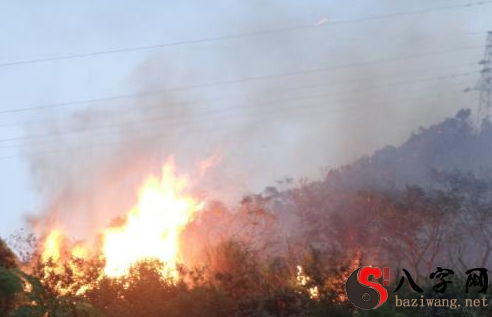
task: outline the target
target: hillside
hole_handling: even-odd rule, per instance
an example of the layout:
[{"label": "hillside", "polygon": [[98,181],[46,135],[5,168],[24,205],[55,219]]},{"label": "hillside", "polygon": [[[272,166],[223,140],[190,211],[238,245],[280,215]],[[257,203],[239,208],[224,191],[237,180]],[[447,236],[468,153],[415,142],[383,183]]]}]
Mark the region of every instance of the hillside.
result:
[{"label": "hillside", "polygon": [[489,120],[484,120],[480,129],[475,128],[470,109],[462,109],[453,117],[426,128],[421,128],[418,132],[414,133],[400,146],[387,146],[377,151],[371,157],[363,157],[352,163],[330,171],[324,181],[330,185],[354,190],[372,188],[377,189],[401,188],[405,185],[416,185],[425,186],[430,183],[432,170],[447,171],[458,170],[464,172],[472,172],[479,176],[489,174],[492,169],[492,125]]}]

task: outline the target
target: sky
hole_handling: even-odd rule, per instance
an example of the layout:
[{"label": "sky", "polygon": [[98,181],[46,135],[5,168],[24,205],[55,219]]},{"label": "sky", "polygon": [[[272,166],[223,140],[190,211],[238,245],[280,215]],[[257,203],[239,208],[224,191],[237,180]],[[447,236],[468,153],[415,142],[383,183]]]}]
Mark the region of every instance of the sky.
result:
[{"label": "sky", "polygon": [[[28,215],[45,213],[63,193],[85,192],[83,196],[99,203],[106,193],[107,182],[99,182],[95,188],[106,187],[97,193],[87,190],[104,175],[108,166],[119,166],[118,173],[135,163],[136,157],[150,157],[161,160],[172,153],[177,161],[199,161],[217,153],[221,155],[220,169],[210,181],[217,192],[241,194],[258,191],[284,177],[317,179],[323,168],[340,166],[388,144],[398,145],[420,127],[435,123],[465,107],[476,108],[478,94],[462,92],[477,82],[486,31],[492,29],[492,2],[449,0],[294,1],[288,0],[215,1],[0,1],[0,202],[0,236],[7,237],[21,228],[28,228]],[[157,95],[47,107],[42,106],[145,93],[150,91],[166,91]],[[55,57],[154,45],[175,43],[167,46],[64,59]],[[10,65],[11,62],[52,58],[53,60]],[[86,209],[66,195],[81,215]],[[81,184],[74,190],[73,179],[82,179]],[[158,133],[140,139],[139,134]]]}]

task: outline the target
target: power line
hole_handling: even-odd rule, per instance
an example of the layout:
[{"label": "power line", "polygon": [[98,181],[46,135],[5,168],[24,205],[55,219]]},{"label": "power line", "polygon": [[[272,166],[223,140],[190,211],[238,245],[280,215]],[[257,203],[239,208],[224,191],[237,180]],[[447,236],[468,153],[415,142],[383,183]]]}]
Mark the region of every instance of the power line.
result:
[{"label": "power line", "polygon": [[[287,98],[276,100],[269,100],[265,102],[259,103],[268,105],[275,104],[282,104],[286,102],[299,101],[303,101],[315,99],[324,98],[331,96],[351,94],[359,92],[363,92],[381,88],[400,86],[431,81],[442,80],[451,78],[455,78],[477,74],[477,70],[471,72],[455,73],[453,74],[429,77],[416,80],[411,80],[383,85],[376,85],[362,89],[358,89],[343,93],[343,94],[326,93],[314,94],[292,98]],[[101,130],[135,125],[148,124],[154,122],[161,122],[164,120],[169,119],[169,116],[164,116],[145,120],[131,121],[116,123],[111,125],[107,125],[94,127],[90,127],[71,131],[64,134],[77,134]],[[48,134],[41,134],[23,137],[6,138],[0,139],[0,143],[15,141],[38,139],[52,138],[60,135],[50,133]],[[199,115],[209,115],[239,109],[241,110],[254,108],[258,106],[256,103],[255,105],[247,107],[243,106],[237,107],[228,107],[199,112]]]},{"label": "power line", "polygon": [[247,33],[242,33],[213,37],[197,39],[184,40],[173,42],[158,44],[129,47],[110,50],[92,51],[94,52],[69,54],[35,59],[24,60],[0,63],[0,68],[5,67],[24,65],[62,60],[66,60],[91,57],[112,54],[137,51],[158,49],[168,47],[203,43],[245,38],[258,36],[275,34],[307,29],[311,29],[329,26],[333,26],[350,23],[371,21],[418,14],[422,14],[430,12],[455,9],[460,8],[468,8],[476,6],[489,5],[492,1],[486,1],[472,2],[454,5],[433,7],[410,11],[398,12],[353,19],[339,20],[335,20],[322,25],[314,24],[302,25],[286,27]]},{"label": "power line", "polygon": [[[312,85],[295,86],[295,88],[289,87],[283,87],[279,89],[269,89],[258,94],[243,94],[223,97],[205,98],[198,101],[192,101],[171,103],[170,105],[186,105],[198,103],[217,101],[233,100],[241,98],[249,98],[266,94],[299,91],[321,87],[326,84],[318,84]],[[11,127],[26,125],[37,124],[45,122],[53,122],[49,119],[36,120],[20,121],[2,124],[0,124],[0,128]],[[453,66],[430,68],[425,69],[426,72],[444,69],[457,68],[462,68],[466,66],[476,65],[476,63],[465,63]],[[347,80],[334,82],[330,81],[330,82],[338,85],[352,83],[360,81],[367,81],[367,78],[353,78]],[[398,78],[401,78],[401,74],[411,74],[416,73],[420,74],[425,71],[420,69],[402,72],[398,72]],[[136,110],[134,106],[129,106],[127,107],[118,107],[116,111]],[[144,110],[158,109],[163,106],[159,105],[157,106],[146,106]],[[67,116],[63,118],[56,117],[57,120],[67,119],[71,119],[73,116]],[[377,79],[386,78],[392,78],[396,75],[390,76],[380,77]]]},{"label": "power line", "polygon": [[[33,153],[29,153],[29,155],[39,155],[52,153],[67,152],[71,152],[79,150],[83,148],[87,148],[106,147],[120,143],[113,141],[103,142],[104,143],[93,144],[86,146],[81,146],[61,148],[53,149],[46,150]],[[153,133],[147,134],[142,134],[133,138],[129,139],[129,141],[137,141],[142,140],[153,139],[157,137],[164,138],[171,138],[175,136],[174,134],[169,134],[155,133],[155,131],[150,131]],[[312,112],[305,114],[311,116],[314,114],[320,114],[325,113],[329,110],[328,112],[337,112],[348,109],[323,109],[325,110],[314,113]],[[13,155],[11,156],[0,156],[0,162],[5,160],[23,158],[23,155]],[[198,135],[203,136],[203,131],[194,131],[194,133],[187,131],[187,136],[194,135],[194,134]],[[442,100],[442,97],[447,94],[439,94],[432,99],[437,99]],[[461,90],[455,92],[447,95],[463,94],[463,91]],[[310,107],[305,107],[301,108],[297,107],[297,110],[304,110],[307,108],[314,108],[314,106]],[[381,106],[381,104],[374,104],[371,106]],[[189,122],[188,124],[192,125],[194,122]],[[349,107],[349,109],[357,108],[355,107]],[[283,119],[285,117],[279,117],[279,119]],[[414,98],[417,99],[424,99],[422,98]],[[295,108],[290,109],[295,111]],[[283,116],[287,113],[282,113]],[[275,117],[272,119],[276,119]]]},{"label": "power line", "polygon": [[331,71],[354,67],[359,67],[363,66],[374,65],[430,56],[450,53],[460,51],[479,49],[484,48],[480,45],[471,45],[423,53],[380,59],[369,61],[343,64],[325,67],[285,72],[271,75],[262,75],[247,77],[236,79],[213,82],[167,89],[127,94],[121,94],[105,97],[82,100],[48,104],[30,107],[12,109],[0,110],[0,114],[15,113],[30,111],[35,111],[45,109],[66,107],[94,103],[144,97],[182,91],[226,85],[236,84],[270,79],[309,74]]}]

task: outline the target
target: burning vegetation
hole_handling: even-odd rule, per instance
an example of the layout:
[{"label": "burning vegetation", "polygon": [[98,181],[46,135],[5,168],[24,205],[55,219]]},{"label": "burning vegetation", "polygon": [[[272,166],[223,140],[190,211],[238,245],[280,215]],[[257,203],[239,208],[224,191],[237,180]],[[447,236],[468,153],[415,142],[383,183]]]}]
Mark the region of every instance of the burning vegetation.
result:
[{"label": "burning vegetation", "polygon": [[[376,311],[359,311],[348,301],[344,286],[349,275],[360,266],[369,265],[392,268],[390,289],[399,278],[397,270],[407,268],[428,296],[432,296],[432,283],[427,276],[438,265],[452,266],[457,273],[474,263],[486,267],[490,262],[490,207],[492,203],[492,180],[461,172],[432,171],[432,186],[417,186],[397,187],[363,186],[354,189],[344,178],[354,174],[357,168],[366,169],[367,165],[354,165],[330,171],[322,181],[293,183],[288,180],[259,194],[247,196],[235,207],[213,199],[194,189],[193,178],[179,175],[172,161],[168,160],[157,174],[147,177],[138,189],[131,207],[89,239],[74,239],[62,225],[53,225],[40,240],[19,237],[12,241],[20,258],[10,251],[5,243],[0,243],[0,316],[78,317],[82,316],[135,317],[184,316],[188,317],[339,316],[436,316],[435,311],[423,312],[419,310],[396,312],[390,300]],[[442,134],[432,135],[434,130],[441,131],[443,126],[423,131],[411,140],[445,138]],[[462,130],[464,122],[457,118],[442,124],[452,130],[453,123]],[[416,294],[404,286],[397,295],[410,298]],[[490,309],[476,309],[483,316],[490,316]],[[452,296],[462,296],[461,290],[451,288]],[[447,316],[461,316],[457,309]]]},{"label": "burning vegetation", "polygon": [[[190,191],[188,178],[177,174],[171,159],[163,165],[161,176],[149,176],[140,187],[134,206],[126,213],[96,235],[93,240],[75,240],[60,226],[52,227],[44,237],[33,245],[34,251],[24,262],[15,264],[26,273],[12,271],[14,280],[22,287],[8,308],[16,313],[27,310],[32,316],[79,316],[83,310],[89,307],[94,315],[99,310],[107,316],[161,316],[164,312],[170,316],[179,315],[188,301],[194,302],[188,316],[252,316],[262,306],[276,314],[282,315],[306,305],[321,304],[328,300],[333,303],[344,304],[338,298],[343,281],[329,285],[313,248],[311,257],[305,258],[303,254],[280,257],[281,251],[271,246],[280,242],[266,237],[272,235],[277,218],[269,209],[269,197],[253,196],[244,199],[240,208],[233,213],[217,202],[209,202]],[[198,262],[185,261],[184,246],[191,241],[198,242],[203,253]],[[203,235],[186,240],[186,228],[217,234],[215,239],[208,240],[209,246],[199,241]],[[208,315],[202,315],[205,308],[200,306],[200,301],[212,306]]]},{"label": "burning vegetation", "polygon": [[120,278],[128,275],[132,267],[143,262],[152,262],[159,263],[160,278],[176,281],[179,279],[178,265],[183,262],[180,245],[180,236],[187,225],[204,208],[204,202],[195,199],[185,192],[188,182],[186,177],[176,176],[173,164],[170,160],[162,168],[162,173],[161,177],[150,176],[139,189],[138,200],[133,208],[117,223],[104,230],[98,236],[99,240],[91,245],[85,242],[72,242],[61,229],[52,229],[41,244],[40,257],[40,263],[43,267],[41,274],[41,280],[46,281],[51,278],[69,273],[73,275],[74,281],[82,281],[85,269],[82,263],[89,261],[96,261],[103,263],[104,267],[96,278],[86,284],[74,283],[70,285],[57,284],[53,286],[57,293],[64,294],[73,293],[80,295],[93,288],[95,283],[106,277],[111,278]]}]

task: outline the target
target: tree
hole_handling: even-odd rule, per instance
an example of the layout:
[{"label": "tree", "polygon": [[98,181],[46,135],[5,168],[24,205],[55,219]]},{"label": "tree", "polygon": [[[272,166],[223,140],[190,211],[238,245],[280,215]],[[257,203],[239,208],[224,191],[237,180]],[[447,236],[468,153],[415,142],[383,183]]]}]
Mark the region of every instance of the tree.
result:
[{"label": "tree", "polygon": [[386,202],[379,210],[378,221],[381,225],[381,233],[384,238],[384,244],[397,259],[409,265],[417,276],[423,277],[422,268],[428,276],[434,267],[436,259],[444,253],[444,244],[448,226],[452,215],[449,211],[446,196],[439,192],[427,192],[419,187],[407,187],[404,191],[395,195],[388,196]]},{"label": "tree", "polygon": [[466,173],[455,171],[453,172],[434,172],[434,176],[438,184],[446,194],[452,203],[457,214],[453,223],[453,229],[454,233],[452,258],[460,268],[465,270],[472,266],[487,267],[490,263],[492,255],[492,177],[477,178],[473,173]]},{"label": "tree", "polygon": [[0,238],[0,266],[9,269],[13,269],[18,267],[18,262],[17,258],[5,242],[5,241]]},{"label": "tree", "polygon": [[22,291],[22,283],[20,278],[12,271],[4,267],[0,267],[0,317],[8,316],[14,307],[14,302],[16,294]]}]

